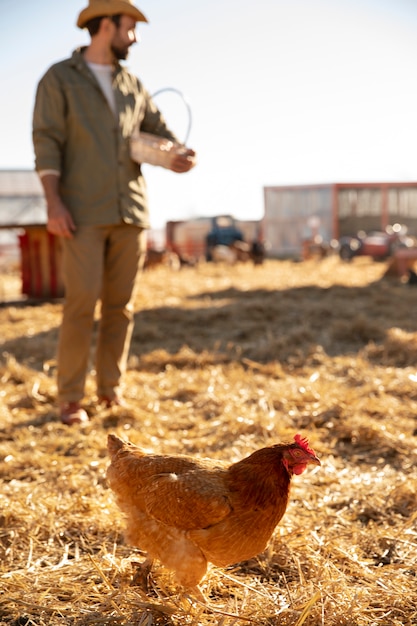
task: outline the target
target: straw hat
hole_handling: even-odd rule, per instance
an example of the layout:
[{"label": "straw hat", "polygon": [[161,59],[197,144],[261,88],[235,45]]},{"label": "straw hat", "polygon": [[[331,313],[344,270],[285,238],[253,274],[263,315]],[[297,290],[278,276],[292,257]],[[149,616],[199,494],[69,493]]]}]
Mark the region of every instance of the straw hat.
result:
[{"label": "straw hat", "polygon": [[78,17],[77,24],[78,28],[83,28],[90,19],[102,16],[110,16],[120,14],[128,15],[137,21],[147,22],[148,21],[141,11],[134,6],[132,0],[89,0],[88,7],[81,11]]}]

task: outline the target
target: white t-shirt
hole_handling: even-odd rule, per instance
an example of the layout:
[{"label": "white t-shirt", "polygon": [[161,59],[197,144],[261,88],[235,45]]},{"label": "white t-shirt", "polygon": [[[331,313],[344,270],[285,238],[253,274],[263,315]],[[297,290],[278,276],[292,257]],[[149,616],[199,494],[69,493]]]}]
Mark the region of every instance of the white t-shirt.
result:
[{"label": "white t-shirt", "polygon": [[95,76],[108,102],[110,107],[116,116],[117,112],[115,96],[112,85],[112,81],[113,65],[105,65],[93,63],[88,62],[87,64]]}]

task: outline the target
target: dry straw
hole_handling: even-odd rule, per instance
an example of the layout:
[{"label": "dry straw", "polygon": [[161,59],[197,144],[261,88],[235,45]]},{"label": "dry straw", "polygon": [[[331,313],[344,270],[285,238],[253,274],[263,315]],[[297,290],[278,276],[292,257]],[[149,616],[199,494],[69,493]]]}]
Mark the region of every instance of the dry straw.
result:
[{"label": "dry straw", "polygon": [[[295,264],[287,261],[267,261],[261,268],[242,264],[231,268],[205,264],[171,273],[164,267],[144,274],[136,308],[136,324],[124,393],[129,406],[99,413],[94,404],[94,370],[89,377],[85,404],[92,420],[85,430],[66,428],[55,419],[55,351],[62,303],[2,307],[0,315],[3,342],[0,369],[0,623],[14,626],[161,625],[358,626],[411,626],[417,624],[417,364],[416,291],[399,280],[383,278],[385,266],[361,258],[348,265],[331,258]],[[165,569],[156,564],[147,592],[131,583],[135,567],[145,556],[123,543],[123,520],[105,483],[107,432],[115,432],[148,449],[168,454],[179,452],[235,461],[257,448],[292,436],[296,431],[308,436],[323,465],[294,478],[290,505],[267,551],[252,560],[223,569],[211,567],[202,587],[210,606],[189,602]]]}]

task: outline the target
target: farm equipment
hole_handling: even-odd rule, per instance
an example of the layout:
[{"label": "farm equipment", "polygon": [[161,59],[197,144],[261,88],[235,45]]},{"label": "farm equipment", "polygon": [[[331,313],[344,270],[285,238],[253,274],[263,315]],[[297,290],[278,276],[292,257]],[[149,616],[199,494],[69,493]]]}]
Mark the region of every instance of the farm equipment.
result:
[{"label": "farm equipment", "polygon": [[257,257],[264,256],[263,243],[261,237],[261,223],[257,220],[238,220],[229,215],[221,215],[213,217],[196,218],[191,220],[166,222],[166,244],[168,249],[176,253],[182,261],[193,263],[203,259],[212,260],[212,253],[215,248],[233,245],[250,248],[256,248]]},{"label": "farm equipment", "polygon": [[394,224],[387,227],[385,231],[373,231],[367,234],[363,231],[358,232],[356,236],[348,237],[342,237],[339,242],[339,255],[342,260],[349,261],[358,256],[370,256],[375,260],[385,260],[394,255],[395,251],[401,248],[409,248],[414,246],[414,241],[411,237],[407,236],[407,229],[404,225]]},{"label": "farm equipment", "polygon": [[230,246],[238,241],[244,241],[244,237],[242,231],[238,227],[234,218],[228,215],[216,216],[211,219],[211,228],[206,237],[206,260],[211,262],[213,250],[216,246]]}]

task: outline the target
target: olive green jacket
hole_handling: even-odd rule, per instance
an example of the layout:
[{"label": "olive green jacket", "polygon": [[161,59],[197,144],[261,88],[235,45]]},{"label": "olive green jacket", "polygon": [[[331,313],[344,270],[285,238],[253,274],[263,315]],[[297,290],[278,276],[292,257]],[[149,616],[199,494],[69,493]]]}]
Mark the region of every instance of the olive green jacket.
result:
[{"label": "olive green jacket", "polygon": [[71,213],[76,224],[114,224],[122,221],[146,228],[150,226],[145,182],[139,165],[130,158],[129,139],[135,128],[164,137],[177,140],[167,127],[161,114],[139,80],[118,63],[115,68],[113,80],[118,115],[116,119],[96,79],[84,61],[82,50],[78,48],[70,58],[52,66],[40,80],[37,90],[33,118],[33,137],[36,171],[55,170],[60,172],[60,190],[63,201]]}]

